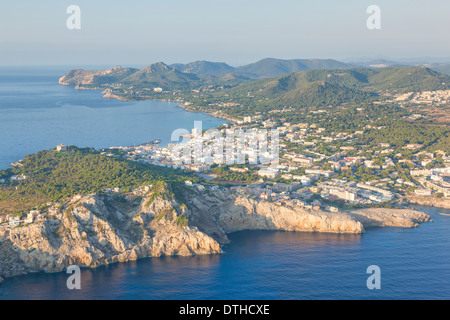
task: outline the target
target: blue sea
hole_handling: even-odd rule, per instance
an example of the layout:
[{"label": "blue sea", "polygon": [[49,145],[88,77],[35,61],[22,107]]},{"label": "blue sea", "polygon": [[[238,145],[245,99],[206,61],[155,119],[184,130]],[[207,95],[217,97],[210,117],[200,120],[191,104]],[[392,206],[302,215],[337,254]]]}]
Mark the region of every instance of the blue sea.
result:
[{"label": "blue sea", "polygon": [[22,159],[25,155],[45,149],[49,149],[61,144],[99,148],[115,146],[130,146],[158,139],[165,145],[170,142],[172,132],[179,128],[190,130],[194,127],[194,121],[201,121],[204,129],[215,127],[226,122],[221,119],[214,118],[204,114],[187,112],[180,108],[177,103],[153,101],[123,102],[112,99],[103,99],[100,91],[76,90],[72,87],[59,85],[57,80],[71,68],[58,67],[24,67],[16,68],[3,66],[0,70],[0,170],[10,167],[11,163]]},{"label": "blue sea", "polygon": [[[65,286],[69,275],[63,272],[53,274],[37,273],[9,279],[0,287],[0,299],[147,299],[172,300],[189,299],[250,300],[254,299],[269,300],[286,299],[290,300],[313,299],[450,299],[450,216],[441,216],[438,212],[450,213],[450,210],[422,207],[417,208],[431,214],[434,221],[423,224],[416,228],[373,228],[360,235],[262,231],[243,231],[230,234],[231,243],[224,247],[224,254],[205,256],[148,258],[133,262],[115,264],[94,269],[81,269],[81,290],[70,290]],[[380,269],[381,288],[369,290],[366,284],[368,276],[367,267],[376,264]]]},{"label": "blue sea", "polygon": [[[418,206],[417,208],[431,215],[434,221],[423,224],[416,228],[372,228],[361,235],[260,231],[243,231],[230,234],[231,243],[225,246],[223,254],[206,256],[149,258],[133,262],[115,264],[94,269],[82,269],[80,290],[67,290],[66,282],[69,275],[63,272],[54,274],[38,273],[11,278],[0,286],[0,299],[243,299],[293,299],[450,299],[450,217],[437,214],[450,212],[449,210]],[[205,115],[185,112],[175,104],[149,101],[133,103],[102,99],[100,93],[95,91],[79,91],[57,85],[58,77],[66,71],[55,68],[50,70],[0,70],[0,167],[8,167],[10,162],[19,160],[26,154],[54,146],[60,143],[98,147],[135,144],[158,138],[168,143],[173,128],[192,128],[194,120],[203,120],[205,125],[215,126],[223,122]],[[381,289],[368,290],[366,282],[369,276],[366,269],[372,265],[379,266],[381,273]]]}]

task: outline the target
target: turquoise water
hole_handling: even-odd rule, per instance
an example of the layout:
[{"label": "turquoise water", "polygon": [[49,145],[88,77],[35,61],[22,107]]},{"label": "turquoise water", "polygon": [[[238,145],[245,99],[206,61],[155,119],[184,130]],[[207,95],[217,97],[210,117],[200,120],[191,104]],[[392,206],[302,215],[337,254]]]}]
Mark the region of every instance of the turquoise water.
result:
[{"label": "turquoise water", "polygon": [[91,147],[98,148],[116,146],[128,146],[142,143],[159,138],[162,145],[169,143],[172,131],[178,128],[192,129],[195,121],[202,121],[204,129],[218,126],[225,121],[202,114],[186,112],[175,103],[152,101],[126,102],[103,98],[99,91],[76,90],[72,87],[58,85],[58,79],[69,69],[47,68],[0,68],[0,170],[9,167],[11,163],[20,160],[26,155],[40,150],[52,148],[61,143],[83,147]]},{"label": "turquoise water", "polygon": [[[67,274],[63,273],[51,274],[39,273],[12,278],[0,286],[0,299],[238,299],[450,299],[450,217],[438,215],[437,211],[450,213],[450,210],[421,207],[420,209],[432,215],[435,221],[423,224],[417,228],[374,228],[361,235],[345,235],[295,232],[245,231],[230,234],[231,244],[227,245],[223,254],[208,256],[151,258],[92,269],[82,269],[81,290],[73,291],[66,289]],[[378,265],[381,270],[381,290],[369,290],[366,285],[367,277],[366,270],[369,265]]]}]

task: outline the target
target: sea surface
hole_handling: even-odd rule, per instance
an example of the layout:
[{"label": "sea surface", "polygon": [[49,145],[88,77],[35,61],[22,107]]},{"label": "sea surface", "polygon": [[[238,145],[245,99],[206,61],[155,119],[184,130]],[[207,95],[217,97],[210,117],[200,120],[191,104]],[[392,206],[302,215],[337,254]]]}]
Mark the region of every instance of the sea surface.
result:
[{"label": "sea surface", "polygon": [[26,155],[61,144],[99,148],[115,146],[131,146],[161,138],[161,146],[171,142],[171,135],[174,130],[180,128],[191,130],[194,126],[194,121],[201,121],[204,129],[215,127],[226,122],[221,119],[214,118],[204,114],[188,112],[178,107],[177,103],[153,101],[123,102],[112,99],[103,99],[100,91],[76,90],[71,86],[58,85],[58,78],[71,69],[60,67],[0,67],[0,170],[10,167],[11,163],[20,160]]},{"label": "sea surface", "polygon": [[[115,264],[94,269],[82,269],[80,290],[69,290],[65,284],[69,275],[63,272],[54,274],[38,273],[11,278],[0,286],[0,299],[390,299],[450,299],[450,216],[441,216],[439,212],[450,213],[450,210],[422,207],[417,208],[431,215],[435,221],[423,224],[416,228],[374,228],[361,235],[260,231],[243,231],[230,234],[231,243],[224,247],[224,254],[205,256],[148,258],[133,262]],[[4,69],[0,70],[0,168],[5,168],[25,155],[42,149],[51,148],[60,143],[82,146],[101,147],[137,144],[160,137],[163,144],[169,142],[171,132],[177,128],[193,128],[193,120],[203,120],[204,128],[216,126],[224,122],[205,115],[186,112],[173,103],[147,101],[130,103],[104,99],[98,91],[79,91],[56,84],[59,76],[67,71],[56,68]],[[381,289],[368,290],[366,282],[368,277],[367,268],[375,264],[381,269]]]},{"label": "sea surface", "polygon": [[[422,207],[417,208],[430,214],[435,221],[422,224],[416,228],[373,228],[360,235],[262,231],[243,231],[230,234],[231,243],[224,247],[224,254],[205,256],[148,258],[133,262],[115,264],[94,269],[81,269],[81,290],[68,290],[66,284],[69,275],[63,272],[54,274],[36,273],[9,279],[0,287],[0,299],[220,299],[242,300],[253,299],[271,300],[282,299],[296,300],[306,299],[450,299],[450,216],[441,216],[438,212],[450,213],[450,210]],[[367,268],[372,265],[380,266],[381,288],[369,290],[366,283],[369,276]]]}]

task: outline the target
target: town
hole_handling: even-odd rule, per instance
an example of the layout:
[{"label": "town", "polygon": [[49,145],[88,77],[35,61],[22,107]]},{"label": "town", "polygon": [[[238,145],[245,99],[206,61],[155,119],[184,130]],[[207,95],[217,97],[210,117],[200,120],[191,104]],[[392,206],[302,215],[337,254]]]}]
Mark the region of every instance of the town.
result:
[{"label": "town", "polygon": [[[423,197],[435,196],[445,198],[450,198],[450,158],[442,149],[434,152],[421,151],[421,144],[407,144],[401,149],[414,152],[408,157],[396,152],[389,143],[379,143],[373,146],[360,146],[356,143],[370,130],[380,130],[369,125],[352,133],[344,132],[329,132],[316,124],[283,122],[279,127],[271,117],[262,121],[260,116],[247,116],[240,120],[227,123],[216,129],[202,131],[197,128],[184,135],[183,144],[175,142],[161,147],[158,140],[136,146],[114,147],[100,150],[102,154],[109,157],[122,157],[128,160],[176,169],[194,171],[204,183],[193,183],[186,180],[186,186],[203,190],[207,188],[213,191],[219,188],[226,188],[233,192],[262,201],[270,201],[282,206],[297,206],[309,210],[324,210],[336,213],[342,208],[388,205],[408,195]],[[0,225],[11,227],[15,227],[58,216],[62,208],[79,199],[84,195],[75,195],[64,204],[56,203],[47,203],[44,210],[32,210],[21,218],[17,215],[0,215]],[[267,147],[262,154],[247,141],[255,133],[269,133],[266,142],[276,134],[278,149],[273,154]],[[232,160],[230,163],[230,145],[219,148],[210,148],[213,144],[218,142],[218,134],[224,136],[229,132],[237,132],[241,133],[232,142]],[[200,147],[199,159],[185,159],[180,156],[180,150],[194,151]],[[69,147],[62,144],[55,147],[55,152],[65,152]],[[28,176],[14,175],[8,179],[15,181],[25,180]],[[152,186],[144,186],[132,192],[147,192]],[[121,193],[120,188],[107,189],[105,193]],[[11,165],[20,168],[21,160]],[[3,178],[0,183],[6,183]]]},{"label": "town", "polygon": [[[202,158],[200,163],[180,163],[178,155],[179,144],[171,143],[164,147],[153,144],[146,144],[138,146],[114,147],[102,152],[109,156],[121,156],[130,160],[178,169],[194,171],[208,183],[218,187],[228,187],[233,191],[253,198],[274,202],[281,205],[300,206],[310,209],[324,209],[332,211],[338,211],[336,204],[351,206],[369,206],[389,203],[407,194],[422,196],[450,197],[450,158],[444,151],[438,150],[433,153],[420,150],[420,145],[408,144],[403,149],[417,151],[412,157],[404,158],[401,153],[395,154],[391,145],[387,143],[380,143],[369,149],[359,150],[350,144],[364,136],[364,130],[350,134],[343,132],[325,136],[323,128],[305,123],[285,123],[277,128],[279,135],[280,158],[274,166],[271,160],[267,163],[249,164],[224,164],[226,148],[219,150],[225,154],[213,158],[216,162]],[[260,128],[272,128],[276,123],[270,119],[259,123],[258,118],[244,117],[243,121],[223,125],[220,131],[224,136],[227,130],[254,130]],[[255,150],[250,148],[248,143],[239,147],[235,141],[235,155],[244,155],[246,159],[257,157]],[[202,147],[210,146],[218,136],[205,131],[201,138]],[[323,154],[314,150],[318,141],[336,152],[330,154]],[[193,129],[186,144],[191,144],[192,150],[199,141],[194,138],[200,134]],[[292,151],[289,146],[294,144],[304,147],[301,152]],[[342,142],[338,151],[332,147],[335,141]],[[231,180],[226,177],[231,175],[236,178]],[[218,171],[226,173],[221,175]]]},{"label": "town", "polygon": [[[390,206],[411,198],[422,199],[432,197],[444,200],[450,198],[450,156],[446,151],[438,149],[431,150],[423,143],[405,143],[401,147],[381,138],[396,128],[378,124],[377,119],[369,119],[366,114],[372,112],[366,105],[359,105],[352,107],[336,106],[332,112],[326,108],[316,108],[300,114],[290,107],[232,117],[228,115],[229,111],[243,106],[233,102],[210,103],[207,107],[194,106],[188,101],[179,107],[196,112],[205,112],[229,120],[219,127],[204,130],[196,124],[191,131],[185,130],[179,137],[182,141],[173,141],[165,146],[160,146],[160,139],[138,145],[104,148],[99,151],[107,157],[118,157],[137,162],[186,171],[195,172],[201,183],[185,182],[186,186],[203,190],[207,188],[212,191],[222,189],[261,201],[270,201],[282,206],[296,206],[304,209],[337,212],[342,209],[376,206]],[[450,90],[440,90],[387,95],[390,100],[374,103],[379,120],[385,111],[396,110],[394,118],[409,120],[423,119],[427,115],[420,112],[420,107],[430,105],[447,105],[450,94]],[[51,218],[57,218],[63,208],[84,196],[77,194],[63,203],[48,203],[25,214],[0,215],[0,227],[15,227]],[[363,120],[353,125],[353,130],[340,130],[338,125],[326,125],[334,122],[336,117],[349,120],[340,116],[348,112],[355,116],[361,114]],[[0,185],[10,182],[19,182],[29,178],[23,173],[0,179]],[[148,192],[151,186],[142,186],[131,191],[137,193]],[[70,148],[62,143],[55,148],[55,152],[65,152]],[[120,193],[121,189],[116,187],[102,190],[106,193]],[[418,113],[412,114],[407,108],[418,104]],[[11,164],[11,168],[21,168],[22,160]],[[400,105],[400,109],[392,109],[389,104]],[[162,88],[153,88],[153,92],[164,92]]]}]

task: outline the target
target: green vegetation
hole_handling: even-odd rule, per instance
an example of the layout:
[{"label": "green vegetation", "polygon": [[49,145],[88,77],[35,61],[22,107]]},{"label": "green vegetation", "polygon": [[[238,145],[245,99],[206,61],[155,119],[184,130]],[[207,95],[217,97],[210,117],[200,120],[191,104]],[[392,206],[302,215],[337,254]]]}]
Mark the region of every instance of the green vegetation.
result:
[{"label": "green vegetation", "polygon": [[353,66],[331,59],[300,59],[284,60],[271,58],[267,58],[257,62],[237,68],[234,72],[251,78],[259,78],[279,76],[279,75],[313,69],[327,69],[348,68]]},{"label": "green vegetation", "polygon": [[220,180],[234,182],[240,182],[248,184],[253,183],[259,180],[260,178],[255,172],[253,168],[247,171],[243,172],[230,171],[230,166],[218,166],[216,165],[211,168],[211,172],[218,175],[218,179]]},{"label": "green vegetation", "polygon": [[[423,106],[400,105],[391,101],[395,94],[415,91],[450,90],[450,76],[422,67],[394,67],[374,69],[351,67],[332,60],[289,60],[265,59],[259,62],[238,69],[223,64],[200,62],[184,65],[168,66],[163,63],[153,64],[141,70],[114,68],[107,74],[101,75],[99,71],[73,70],[66,75],[67,84],[75,84],[87,77],[93,77],[91,83],[83,86],[87,88],[110,88],[114,94],[130,100],[151,99],[176,99],[190,102],[189,111],[212,112],[240,119],[244,116],[260,117],[257,123],[251,125],[258,128],[263,120],[272,119],[277,127],[286,122],[300,125],[286,127],[291,133],[298,133],[307,144],[283,138],[284,152],[295,152],[314,158],[314,164],[325,170],[332,170],[331,165],[321,160],[317,153],[329,156],[345,151],[346,157],[361,156],[374,161],[373,165],[382,166],[385,157],[396,159],[413,159],[419,151],[444,151],[450,154],[450,130],[447,124],[438,125],[429,118],[413,117]],[[148,206],[158,197],[168,200],[174,199],[183,204],[190,190],[183,185],[185,180],[198,181],[196,174],[122,159],[123,151],[106,150],[112,157],[104,156],[94,149],[70,147],[68,152],[42,151],[24,158],[21,165],[0,172],[0,178],[7,182],[0,186],[0,213],[21,213],[47,202],[64,202],[73,195],[98,193],[108,188],[120,188],[126,192],[143,185],[153,185],[149,199],[144,205]],[[373,180],[400,178],[411,182],[409,171],[412,165],[405,162],[381,170],[368,168],[361,164],[353,166],[351,170],[343,170],[336,178],[366,182]],[[245,171],[230,170],[230,166],[213,166],[211,170],[224,185],[257,182],[260,178],[252,167]],[[425,168],[444,166],[442,159],[436,158]],[[186,223],[183,216],[177,216],[176,223],[181,226]],[[444,116],[448,106],[444,106],[434,117]],[[12,175],[27,177],[23,180],[9,181]],[[300,168],[291,174],[305,174],[304,168]],[[306,138],[300,128],[309,127]],[[116,200],[125,202],[127,198],[117,195]],[[163,92],[154,91],[155,86],[163,88]],[[390,145],[384,148],[378,147],[381,143]],[[132,204],[141,204],[142,197]],[[394,188],[393,184],[385,184],[389,188]],[[281,178],[274,181],[286,182]]]},{"label": "green vegetation", "polygon": [[186,226],[187,226],[189,221],[188,218],[182,215],[179,215],[176,219],[175,221],[177,225],[181,227]]},{"label": "green vegetation", "polygon": [[89,194],[101,192],[105,189],[119,187],[123,189],[132,188],[151,184],[157,186],[163,183],[179,184],[187,179],[196,181],[196,176],[192,173],[130,161],[115,157],[108,157],[93,149],[70,147],[67,152],[56,152],[52,150],[41,151],[35,154],[26,156],[22,161],[23,167],[17,167],[0,172],[1,176],[19,175],[23,174],[28,178],[24,180],[11,182],[7,185],[0,187],[0,212],[5,213],[23,212],[48,201],[57,202],[64,202],[67,198],[77,194]]},{"label": "green vegetation", "polygon": [[[324,129],[321,135],[327,137],[333,137],[338,133],[354,134],[357,130],[365,133],[352,141],[344,144],[338,140],[328,144],[317,142],[314,151],[330,156],[343,146],[355,146],[355,152],[348,151],[348,155],[356,155],[359,150],[363,151],[372,148],[376,148],[378,143],[389,143],[395,154],[400,153],[406,158],[411,158],[415,152],[423,150],[433,152],[440,149],[450,154],[450,129],[446,126],[438,126],[424,121],[410,122],[402,118],[409,114],[407,109],[391,104],[381,104],[377,105],[368,103],[339,109],[329,110],[323,113],[300,112],[287,112],[282,115],[288,122],[314,124]],[[292,143],[287,143],[287,150],[301,153],[307,147]],[[409,144],[422,145],[414,152],[408,149],[402,149]],[[369,156],[367,153],[362,155]]]},{"label": "green vegetation", "polygon": [[[307,111],[327,108],[326,112],[345,107],[358,106],[362,104],[369,104],[374,101],[384,101],[394,94],[416,91],[439,90],[446,90],[450,88],[450,76],[423,67],[391,68],[369,69],[360,68],[348,69],[318,70],[310,70],[286,74],[276,77],[247,82],[227,88],[213,92],[201,93],[195,96],[185,96],[184,99],[192,103],[191,110],[206,112],[220,112],[234,118],[239,118],[249,115],[261,114],[265,118],[275,110],[283,111],[283,115],[290,112]],[[224,105],[224,104],[232,103],[236,105]]]},{"label": "green vegetation", "polygon": [[[450,129],[445,127],[430,125],[418,124],[414,124],[403,121],[392,119],[383,122],[383,128],[367,132],[361,142],[374,144],[382,142],[391,144],[395,148],[401,148],[409,144],[418,144],[423,146],[422,148],[426,150],[433,151],[440,149],[450,154]],[[411,153],[406,150],[399,150],[407,156]]]},{"label": "green vegetation", "polygon": [[173,193],[170,189],[168,185],[165,181],[156,181],[153,185],[150,191],[151,196],[145,205],[147,207],[151,205],[158,197],[163,199],[164,200],[170,200],[175,197]]},{"label": "green vegetation", "polygon": [[[394,94],[416,91],[445,90],[450,88],[450,76],[424,67],[391,67],[374,69],[364,68],[352,68],[348,65],[332,60],[289,60],[265,59],[256,63],[234,69],[223,63],[198,62],[185,65],[178,64],[170,66],[163,63],[157,63],[140,70],[135,69],[113,68],[109,74],[101,74],[97,71],[73,70],[66,74],[66,82],[72,84],[79,83],[85,77],[95,75],[82,87],[91,88],[112,89],[112,93],[129,100],[155,99],[185,101],[191,103],[190,110],[204,112],[220,112],[231,117],[242,117],[247,115],[262,114],[267,117],[268,113],[275,110],[291,111],[301,111],[315,110],[332,106],[333,108],[354,106],[388,99]],[[156,87],[162,88],[162,92],[154,91]]]}]

